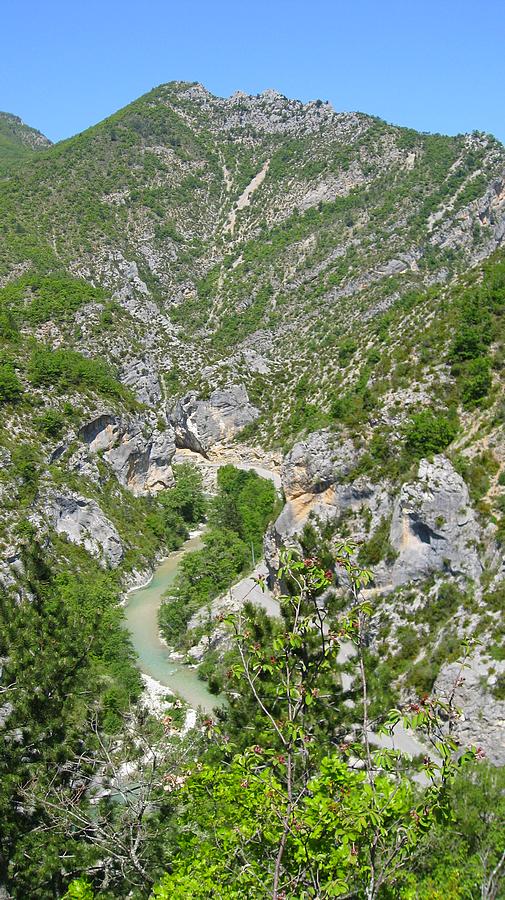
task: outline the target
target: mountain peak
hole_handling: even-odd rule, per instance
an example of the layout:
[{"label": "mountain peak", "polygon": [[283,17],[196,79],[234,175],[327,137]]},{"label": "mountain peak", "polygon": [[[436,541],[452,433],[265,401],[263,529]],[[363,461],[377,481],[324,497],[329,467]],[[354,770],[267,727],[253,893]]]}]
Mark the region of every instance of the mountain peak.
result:
[{"label": "mountain peak", "polygon": [[49,139],[38,130],[25,124],[20,117],[11,113],[0,111],[0,136],[7,140],[12,144],[28,149],[36,150],[48,148],[52,143]]}]

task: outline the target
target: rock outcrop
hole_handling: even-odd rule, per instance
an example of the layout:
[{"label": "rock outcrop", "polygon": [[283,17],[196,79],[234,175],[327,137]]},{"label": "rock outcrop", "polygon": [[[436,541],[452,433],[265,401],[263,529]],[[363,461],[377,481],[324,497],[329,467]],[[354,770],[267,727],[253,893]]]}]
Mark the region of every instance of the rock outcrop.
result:
[{"label": "rock outcrop", "polygon": [[335,444],[335,438],[327,432],[316,432],[309,435],[307,439],[294,445],[292,449],[285,458],[282,469],[282,479],[285,495],[288,500],[294,499],[304,494],[320,494],[333,485],[342,477],[348,474],[354,463],[357,455],[351,441],[347,441],[341,445]]},{"label": "rock outcrop", "polygon": [[377,586],[397,586],[411,581],[422,580],[438,572],[464,577],[478,582],[482,569],[478,548],[480,528],[464,481],[444,455],[436,456],[432,461],[420,460],[417,479],[402,486],[395,499],[387,483],[375,484],[365,475],[348,478],[360,457],[351,440],[339,444],[324,431],[307,436],[306,440],[295,445],[284,461],[282,469],[282,483],[287,502],[266,541],[267,558],[277,558],[274,548],[300,534],[310,515],[321,522],[337,521],[344,515],[355,515],[351,526],[353,540],[366,542],[382,522],[391,520],[389,543],[396,557],[393,563],[382,561],[373,567]]},{"label": "rock outcrop", "polygon": [[230,440],[248,424],[254,421],[259,415],[259,410],[250,403],[245,387],[241,385],[233,385],[225,389],[213,391],[208,400],[199,399],[198,394],[192,391],[178,401],[171,414],[171,419],[175,432],[176,447],[189,449],[206,455],[213,446],[223,441]]},{"label": "rock outcrop", "polygon": [[151,406],[156,406],[162,397],[160,382],[155,361],[150,357],[145,354],[140,358],[133,358],[126,361],[123,365],[120,374],[121,381],[134,392],[140,402],[144,403]]},{"label": "rock outcrop", "polygon": [[390,542],[398,554],[392,570],[392,582],[395,586],[411,581],[425,578],[436,572],[446,572],[453,575],[462,575],[477,581],[482,571],[482,567],[477,548],[479,537],[479,528],[475,513],[472,508],[466,484],[446,457],[439,455],[431,462],[424,459],[420,461],[417,479],[413,482],[403,485],[394,505],[390,536]]},{"label": "rock outcrop", "polygon": [[120,483],[137,495],[156,493],[160,490],[173,486],[174,481],[171,467],[171,463],[175,450],[174,431],[168,426],[163,432],[147,424],[135,419],[128,420],[122,419],[109,413],[104,413],[84,425],[79,432],[79,438],[89,449],[90,453],[102,453],[104,459],[111,467]]},{"label": "rock outcrop", "polygon": [[71,542],[81,545],[104,565],[114,568],[118,566],[123,557],[123,549],[119,534],[112,522],[108,519],[95,501],[76,494],[55,494],[49,498],[46,510],[49,522],[58,534],[64,534]]},{"label": "rock outcrop", "polygon": [[282,543],[300,531],[311,514],[322,521],[338,517],[339,513],[353,502],[351,485],[342,482],[358,461],[359,455],[351,440],[347,440],[339,444],[334,435],[323,431],[310,434],[305,440],[297,443],[284,459],[281,472],[282,485],[286,500],[285,506],[274,526],[277,543]]},{"label": "rock outcrop", "polygon": [[483,658],[478,652],[468,660],[468,664],[463,670],[460,662],[454,662],[443,667],[434,686],[434,695],[443,699],[448,699],[454,690],[453,704],[462,712],[456,722],[455,729],[456,735],[463,746],[480,746],[492,764],[501,766],[505,765],[505,701],[496,699],[492,690],[498,676],[489,673],[490,666],[503,677],[505,670],[505,663]]}]

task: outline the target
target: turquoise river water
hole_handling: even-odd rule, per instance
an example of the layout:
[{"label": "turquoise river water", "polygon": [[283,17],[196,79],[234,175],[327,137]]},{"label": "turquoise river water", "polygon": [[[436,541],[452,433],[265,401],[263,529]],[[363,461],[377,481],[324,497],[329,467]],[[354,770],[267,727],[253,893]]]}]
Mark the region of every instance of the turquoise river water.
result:
[{"label": "turquoise river water", "polygon": [[201,535],[196,535],[188,540],[179,550],[172,553],[157,567],[150,582],[145,586],[128,593],[125,607],[126,625],[130,633],[133,645],[138,656],[138,664],[141,671],[183,698],[192,708],[200,707],[208,713],[223,702],[208,691],[205,682],[199,679],[195,669],[180,662],[170,659],[167,647],[160,639],[158,624],[158,612],[163,595],[174,581],[182,558],[186,553],[199,549],[203,546]]}]

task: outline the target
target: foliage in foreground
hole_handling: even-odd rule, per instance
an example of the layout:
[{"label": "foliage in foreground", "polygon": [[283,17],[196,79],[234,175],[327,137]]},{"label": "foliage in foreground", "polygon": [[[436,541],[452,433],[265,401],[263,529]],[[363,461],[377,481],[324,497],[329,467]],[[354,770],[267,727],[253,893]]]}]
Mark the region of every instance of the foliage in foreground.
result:
[{"label": "foliage in foreground", "polygon": [[28,597],[21,600],[7,595],[0,595],[0,656],[2,663],[0,695],[5,721],[0,731],[0,882],[6,884],[15,897],[37,897],[59,896],[62,883],[61,862],[67,853],[72,855],[79,867],[87,864],[90,858],[89,847],[76,830],[57,837],[52,831],[47,811],[40,802],[27,802],[25,792],[28,785],[36,785],[41,796],[50,788],[69,783],[68,762],[93,749],[94,739],[87,727],[88,714],[93,707],[103,733],[117,731],[121,723],[121,711],[140,694],[140,677],[133,663],[133,652],[127,634],[121,626],[122,610],[117,604],[118,586],[111,575],[90,567],[85,580],[65,572],[56,573],[45,564],[39,547],[32,548],[25,555]]},{"label": "foliage in foreground", "polygon": [[[18,779],[18,796],[12,800],[11,774],[4,780],[3,810],[8,829],[1,859],[13,858],[18,871],[4,870],[15,897],[60,898],[73,872],[82,874],[68,886],[67,900],[125,897],[159,900],[243,900],[321,900],[332,897],[354,897],[366,900],[470,900],[478,889],[485,900],[500,898],[500,821],[504,803],[502,775],[480,767],[465,775],[466,765],[480,753],[462,752],[450,735],[458,711],[430,696],[371,720],[366,653],[371,607],[360,595],[370,576],[353,561],[353,547],[340,547],[336,562],[340,583],[349,585],[347,613],[335,612],[327,601],[335,572],[322,569],[317,560],[283,553],[279,574],[282,621],[265,642],[258,641],[254,609],[229,618],[238,657],[229,675],[229,709],[187,736],[172,736],[171,718],[158,726],[129,712],[117,733],[107,735],[107,708],[102,689],[109,690],[118,660],[116,606],[103,619],[101,587],[91,597],[73,581],[57,582],[40,563],[32,578],[32,590],[46,601],[22,606],[26,624],[9,641],[19,666],[8,670],[15,689],[37,682],[42,690],[31,699],[28,689],[19,715],[38,720],[20,746],[15,739],[19,718],[7,724],[7,771]],[[354,702],[352,735],[341,739],[335,707],[342,702],[338,657],[342,643],[352,645],[359,688]],[[387,734],[396,728],[415,730],[427,748],[425,758],[412,762],[397,751],[376,749],[372,734]],[[240,718],[232,713],[244,702],[255,709],[253,743],[244,743]],[[29,617],[36,617],[45,651],[32,659],[21,649],[35,644]],[[51,654],[58,641],[57,621],[67,647],[87,646],[86,652],[68,657]],[[91,689],[98,718],[86,733],[83,729]],[[112,793],[93,806],[98,778]],[[124,781],[125,768],[134,773],[134,791]],[[24,809],[24,834],[19,834],[19,812]]]},{"label": "foliage in foreground", "polygon": [[[197,900],[215,896],[229,900],[241,898],[313,898],[355,896],[372,900],[395,888],[426,835],[450,819],[449,786],[455,774],[473,757],[472,753],[461,754],[442,726],[441,713],[453,723],[455,711],[432,698],[414,706],[411,716],[395,710],[374,730],[391,731],[396,726],[419,729],[433,746],[420,769],[427,786],[421,793],[403,769],[401,753],[372,747],[364,654],[370,609],[359,595],[370,574],[353,564],[350,547],[342,547],[338,562],[349,582],[352,601],[351,612],[335,624],[318,600],[331,583],[332,573],[321,570],[314,559],[301,561],[287,553],[279,574],[289,590],[280,599],[286,629],[267,650],[255,641],[249,622],[242,617],[229,619],[235,630],[240,662],[235,668],[231,693],[250,693],[263,715],[262,742],[234,754],[225,730],[222,735],[226,758],[221,766],[204,766],[191,773],[181,793],[182,808],[177,849],[169,872],[154,891],[156,900],[191,897]],[[341,639],[354,643],[361,686],[361,721],[352,741],[335,746],[330,732],[324,742],[314,740],[319,719],[331,705],[332,693],[327,691],[327,676],[335,672]],[[276,691],[264,690],[264,674]]]}]

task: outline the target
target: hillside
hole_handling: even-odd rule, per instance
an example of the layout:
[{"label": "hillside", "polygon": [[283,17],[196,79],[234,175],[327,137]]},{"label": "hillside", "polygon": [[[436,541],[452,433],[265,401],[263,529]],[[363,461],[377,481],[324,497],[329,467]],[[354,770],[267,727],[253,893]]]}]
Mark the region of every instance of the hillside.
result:
[{"label": "hillside", "polygon": [[10,162],[28,156],[33,151],[47,149],[52,143],[37,130],[28,126],[18,117],[8,113],[0,112],[0,166],[4,167]]},{"label": "hillside", "polygon": [[[205,453],[226,433],[230,441],[240,425],[242,443],[284,452],[307,433],[329,428],[334,447],[355,445],[347,482],[355,471],[396,491],[423,452],[443,450],[456,435],[456,464],[468,481],[484,459],[476,500],[487,522],[501,533],[501,496],[498,481],[502,461],[501,392],[503,269],[499,249],[505,230],[505,149],[489,135],[448,136],[419,134],[362,114],[339,114],[320,100],[304,105],[269,90],[256,97],[215,98],[197,84],[173,83],[161,86],[90,130],[48,149],[22,157],[2,182],[1,310],[5,413],[2,432],[5,451],[15,463],[4,470],[5,492],[26,464],[15,462],[24,447],[41,482],[28,492],[50,509],[56,485],[107,506],[96,465],[84,462],[76,440],[92,445],[104,422],[122,421],[107,439],[112,447],[126,441],[131,459],[112,471],[111,493],[121,489],[124,510],[130,507],[128,486],[141,493],[168,485],[175,444]],[[190,431],[213,390],[239,384],[214,405],[225,423],[199,441]],[[43,147],[46,141],[11,116],[1,119],[8,139],[19,147]],[[448,423],[435,437],[408,438],[413,419],[425,407]],[[4,529],[4,545],[15,558],[12,509]],[[112,503],[110,517],[121,534],[119,508]],[[486,548],[488,564],[496,565],[496,552]],[[197,394],[174,408],[190,389]],[[391,519],[386,508],[377,523]]]},{"label": "hillside", "polygon": [[[338,114],[321,102],[304,105],[269,91],[251,99],[238,93],[227,100],[215,98],[199,85],[175,83],[158,88],[95,127],[22,164],[1,186],[2,242],[0,273],[3,283],[33,268],[40,273],[60,269],[103,287],[129,314],[118,335],[97,333],[95,310],[81,311],[80,347],[121,363],[121,376],[135,382],[141,399],[159,400],[161,373],[182,389],[209,378],[212,384],[266,366],[276,405],[282,405],[282,381],[298,382],[319,344],[331,359],[333,350],[361,320],[387,308],[396,298],[424,286],[439,283],[489,255],[502,239],[504,149],[492,137],[476,134],[454,138],[417,134],[360,114]],[[306,390],[307,401],[321,392],[321,368],[311,372]],[[131,374],[139,360],[132,349],[142,342],[144,376]]]},{"label": "hillside", "polygon": [[[51,582],[43,566],[56,573],[54,595],[79,609],[81,584],[91,584],[90,608],[111,610],[112,634],[120,632],[117,599],[126,588],[140,583],[186,532],[170,506],[181,462],[191,461],[203,471],[205,487],[215,491],[208,465],[239,461],[280,476],[286,504],[263,540],[269,583],[275,583],[281,546],[288,545],[324,560],[336,609],[346,591],[333,560],[342,541],[356,540],[358,561],[374,573],[367,595],[373,602],[367,646],[372,716],[429,694],[449,695],[464,641],[468,641],[468,671],[455,696],[465,715],[454,729],[462,743],[477,743],[495,766],[505,764],[505,666],[502,613],[505,594],[505,454],[503,374],[505,363],[505,148],[492,136],[476,132],[456,137],[419,133],[361,113],[338,113],[326,102],[301,103],[269,90],[257,96],[215,97],[197,83],[173,82],[159,87],[83,133],[55,145],[12,115],[0,112],[0,584],[10,601],[43,594]],[[180,648],[186,653],[208,637],[209,653],[195,651],[204,675],[222,686],[229,647],[221,625],[223,610],[212,602],[228,585],[218,579],[202,600],[197,591],[178,621]],[[106,647],[93,663],[106,689],[107,724],[140,695],[130,649],[118,638],[119,649]],[[273,498],[254,535],[259,549]],[[205,625],[191,614],[210,608]]]}]

